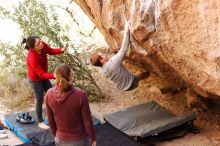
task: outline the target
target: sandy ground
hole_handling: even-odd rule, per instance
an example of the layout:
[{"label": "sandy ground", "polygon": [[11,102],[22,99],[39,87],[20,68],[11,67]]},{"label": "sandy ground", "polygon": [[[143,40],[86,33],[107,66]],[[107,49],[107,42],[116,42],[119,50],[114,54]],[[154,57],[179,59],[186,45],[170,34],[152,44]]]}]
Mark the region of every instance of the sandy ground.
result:
[{"label": "sandy ground", "polygon": [[[139,82],[139,86],[135,89],[131,91],[121,92],[113,88],[111,84],[100,74],[100,70],[97,68],[93,68],[94,72],[94,77],[97,81],[98,84],[106,95],[106,98],[100,100],[96,102],[90,103],[90,107],[93,114],[97,117],[103,122],[103,115],[129,106],[138,104],[146,102],[152,100],[157,101],[161,105],[165,107],[170,111],[178,115],[183,114],[193,110],[186,107],[186,100],[184,96],[185,92],[184,90],[174,95],[170,93],[165,94],[161,94],[159,89],[166,86],[166,83],[155,75],[151,73],[149,77]],[[159,142],[155,145],[162,146],[220,146],[220,103],[216,103],[209,111],[203,112],[195,111],[197,118],[194,123],[199,127],[201,131],[199,134],[195,134],[189,133],[185,136],[181,138],[170,141],[164,142]],[[9,138],[4,140],[0,140],[0,145],[14,145],[22,143],[18,138],[8,131]],[[4,114],[13,112],[0,104],[0,117],[2,118]],[[137,68],[133,66],[126,64],[132,72],[137,72]]]}]

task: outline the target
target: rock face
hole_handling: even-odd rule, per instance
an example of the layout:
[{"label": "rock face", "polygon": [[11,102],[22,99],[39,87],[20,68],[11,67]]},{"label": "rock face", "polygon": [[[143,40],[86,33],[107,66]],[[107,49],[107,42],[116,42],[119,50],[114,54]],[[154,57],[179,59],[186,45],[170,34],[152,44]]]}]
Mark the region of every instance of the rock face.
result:
[{"label": "rock face", "polygon": [[220,93],[220,0],[210,0],[212,1],[199,0],[126,0],[74,0],[84,11],[99,29],[104,36],[111,50],[114,52],[119,48],[121,44],[124,24],[126,20],[130,20],[131,24],[131,41],[130,50],[128,56],[144,67],[167,80],[174,87],[189,87],[202,96],[206,97],[219,99]]}]

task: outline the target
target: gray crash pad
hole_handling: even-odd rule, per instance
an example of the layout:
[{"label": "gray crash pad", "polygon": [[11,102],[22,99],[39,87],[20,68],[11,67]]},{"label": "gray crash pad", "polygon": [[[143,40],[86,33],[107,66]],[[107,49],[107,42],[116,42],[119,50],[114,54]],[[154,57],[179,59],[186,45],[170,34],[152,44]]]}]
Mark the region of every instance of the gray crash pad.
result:
[{"label": "gray crash pad", "polygon": [[146,103],[134,106],[129,107],[125,109],[118,111],[105,115],[104,116],[104,120],[111,125],[117,129],[123,132],[129,136],[136,137],[140,137],[145,138],[143,137],[153,136],[165,131],[187,123],[192,121],[196,119],[194,113],[190,113],[185,115],[177,116],[173,114],[160,105],[154,101],[151,101]]}]

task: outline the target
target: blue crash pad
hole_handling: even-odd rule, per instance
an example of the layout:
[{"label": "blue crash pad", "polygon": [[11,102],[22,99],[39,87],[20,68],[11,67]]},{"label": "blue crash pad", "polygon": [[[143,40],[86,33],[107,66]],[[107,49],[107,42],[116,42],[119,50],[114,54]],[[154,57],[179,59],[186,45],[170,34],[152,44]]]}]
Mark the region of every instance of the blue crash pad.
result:
[{"label": "blue crash pad", "polygon": [[[43,130],[45,129],[43,129],[38,127],[38,123],[37,122],[33,123],[34,124],[21,124],[20,122],[16,122],[16,117],[18,113],[11,113],[13,114],[8,114],[4,116],[4,119],[6,124],[10,129],[12,131],[24,142],[26,143],[30,142],[30,140],[27,136],[27,134],[29,134],[35,132],[39,132]],[[92,116],[93,122],[95,128],[99,125],[101,124],[100,119],[99,121],[96,117]],[[29,114],[36,120],[34,121],[37,121],[37,116],[35,111],[29,111]],[[46,112],[43,112],[44,116],[45,115],[44,113]]]}]

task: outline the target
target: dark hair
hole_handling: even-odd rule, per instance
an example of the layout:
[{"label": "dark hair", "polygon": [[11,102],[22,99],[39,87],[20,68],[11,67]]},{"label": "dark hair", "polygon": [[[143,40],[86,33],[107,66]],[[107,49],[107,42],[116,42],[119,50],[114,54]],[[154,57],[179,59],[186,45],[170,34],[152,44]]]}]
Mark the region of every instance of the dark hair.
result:
[{"label": "dark hair", "polygon": [[27,38],[23,38],[23,41],[22,39],[21,45],[25,43],[26,43],[25,48],[25,49],[29,50],[31,48],[35,48],[35,42],[36,38],[41,39],[37,36],[28,36]]},{"label": "dark hair", "polygon": [[98,53],[95,53],[91,55],[90,60],[90,61],[92,65],[102,67],[102,63],[100,61],[101,58],[99,54],[98,56]]}]

